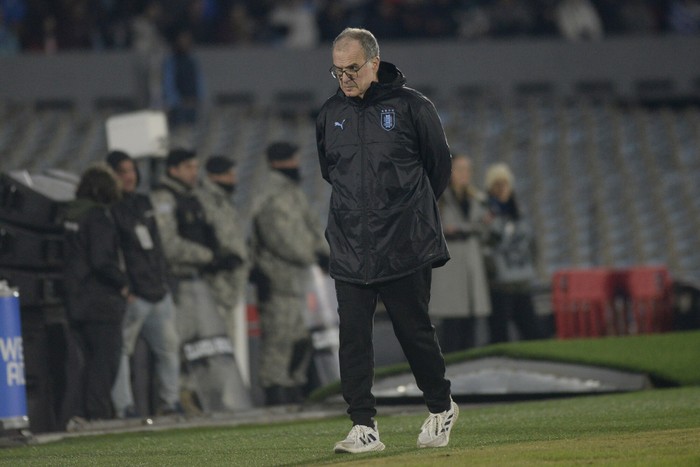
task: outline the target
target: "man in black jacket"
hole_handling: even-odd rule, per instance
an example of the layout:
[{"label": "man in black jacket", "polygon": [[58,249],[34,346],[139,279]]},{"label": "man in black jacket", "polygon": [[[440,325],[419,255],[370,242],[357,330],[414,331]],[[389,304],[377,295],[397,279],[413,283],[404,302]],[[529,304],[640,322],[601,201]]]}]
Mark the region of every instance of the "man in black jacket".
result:
[{"label": "man in black jacket", "polygon": [[145,339],[155,356],[155,371],[158,382],[159,402],[157,413],[164,414],[180,412],[179,393],[179,341],[175,324],[175,309],[173,299],[167,284],[167,267],[152,205],[148,196],[137,192],[138,176],[136,165],[129,155],[120,151],[111,151],[107,157],[107,162],[114,170],[122,184],[122,200],[112,207],[112,213],[118,230],[129,282],[130,295],[122,329],[123,337],[123,350],[119,374],[112,390],[112,398],[117,416],[122,417],[136,415],[130,379],[130,357],[133,353],[139,334]]},{"label": "man in black jacket", "polygon": [[458,406],[451,400],[450,383],[445,377],[445,364],[428,313],[432,267],[442,266],[450,257],[442,232],[436,200],[448,184],[451,170],[451,157],[442,126],[432,103],[418,92],[405,86],[405,77],[393,64],[380,61],[377,40],[368,30],[347,28],[333,41],[331,74],[339,85],[338,92],[326,101],[317,118],[317,143],[322,176],[333,186],[326,235],[331,248],[330,274],[335,279],[340,319],[340,345],[339,354],[342,390],[353,426],[347,438],[335,444],[335,451],[352,453],[383,450],[375,422],[375,400],[371,391],[374,374],[372,323],[378,298],[382,300],[392,321],[395,333],[409,362],[430,412],[418,437],[418,447],[439,447],[448,445],[450,432],[458,415]]}]

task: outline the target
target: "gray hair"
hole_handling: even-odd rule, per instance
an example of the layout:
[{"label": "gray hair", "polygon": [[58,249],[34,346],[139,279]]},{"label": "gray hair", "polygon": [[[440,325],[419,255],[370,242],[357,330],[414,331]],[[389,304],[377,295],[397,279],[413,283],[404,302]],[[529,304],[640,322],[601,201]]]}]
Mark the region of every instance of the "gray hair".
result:
[{"label": "gray hair", "polygon": [[365,54],[365,59],[370,59],[375,57],[379,57],[379,45],[374,35],[368,30],[360,28],[352,28],[348,27],[341,32],[333,41],[333,50],[338,43],[344,40],[358,40]]}]

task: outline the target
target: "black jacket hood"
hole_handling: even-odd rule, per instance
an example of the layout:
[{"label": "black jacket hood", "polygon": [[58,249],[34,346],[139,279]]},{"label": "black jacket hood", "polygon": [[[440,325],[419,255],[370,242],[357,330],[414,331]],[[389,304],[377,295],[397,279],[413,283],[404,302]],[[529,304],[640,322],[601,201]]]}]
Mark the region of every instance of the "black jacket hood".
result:
[{"label": "black jacket hood", "polygon": [[69,221],[76,222],[84,218],[91,209],[97,207],[107,209],[107,206],[101,204],[89,199],[83,198],[78,198],[67,204],[64,213],[64,220]]},{"label": "black jacket hood", "polygon": [[369,102],[374,99],[405,85],[407,81],[403,73],[392,63],[383,61],[379,63],[379,68],[377,73],[378,81],[371,83],[363,98],[356,97],[347,98],[343,92],[339,87],[337,93],[338,96],[358,104],[365,102]]}]

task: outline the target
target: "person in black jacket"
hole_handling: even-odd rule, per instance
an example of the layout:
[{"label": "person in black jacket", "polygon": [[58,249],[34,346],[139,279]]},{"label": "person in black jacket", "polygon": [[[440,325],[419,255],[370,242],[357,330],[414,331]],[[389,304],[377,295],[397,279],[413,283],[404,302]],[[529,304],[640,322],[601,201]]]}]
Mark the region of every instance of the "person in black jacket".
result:
[{"label": "person in black jacket", "polygon": [[486,184],[488,195],[487,206],[490,214],[488,220],[488,246],[486,260],[487,271],[489,275],[490,297],[492,304],[492,313],[489,320],[491,343],[507,342],[510,338],[508,325],[511,320],[516,326],[520,339],[529,340],[541,338],[541,334],[532,297],[532,283],[536,277],[536,245],[532,226],[518,202],[514,189],[514,176],[509,166],[504,163],[497,163],[488,167],[486,174]]},{"label": "person in black jacket", "polygon": [[317,145],[322,175],[332,186],[326,237],[330,245],[330,275],[335,279],[340,323],[340,342],[339,355],[342,391],[353,426],[347,438],[335,444],[335,451],[352,453],[383,450],[375,424],[375,399],[371,391],[374,374],[372,338],[373,318],[378,298],[382,300],[392,321],[395,333],[410,364],[418,386],[423,393],[430,414],[421,428],[417,443],[419,447],[439,447],[448,445],[450,431],[458,415],[458,406],[451,400],[450,382],[445,377],[445,364],[428,312],[432,268],[441,266],[450,259],[443,234],[436,200],[447,186],[451,172],[451,155],[436,109],[425,96],[407,86],[403,75],[393,64],[380,61],[378,43],[370,31],[348,27],[333,41],[331,74],[340,87],[326,102],[317,117]]},{"label": "person in black jacket", "polygon": [[122,344],[121,324],[125,309],[128,292],[127,279],[121,263],[117,230],[109,209],[119,198],[118,180],[107,166],[96,166],[88,169],[82,176],[76,192],[76,199],[68,204],[64,218],[65,236],[65,254],[64,279],[67,309],[71,328],[83,355],[84,365],[82,376],[81,397],[76,397],[81,406],[76,408],[76,415],[91,420],[113,418],[110,392],[118,371]]},{"label": "person in black jacket", "polygon": [[161,414],[177,413],[181,411],[179,399],[179,340],[175,324],[175,306],[168,286],[167,267],[153,208],[149,196],[136,192],[138,184],[138,175],[135,163],[129,155],[120,151],[111,151],[107,157],[107,162],[114,170],[122,185],[122,199],[112,207],[111,211],[118,230],[129,283],[130,294],[122,329],[124,343],[119,373],[112,391],[112,397],[117,417],[121,418],[136,415],[130,375],[130,357],[133,353],[139,334],[145,339],[155,357],[155,369],[159,399],[156,413]]}]

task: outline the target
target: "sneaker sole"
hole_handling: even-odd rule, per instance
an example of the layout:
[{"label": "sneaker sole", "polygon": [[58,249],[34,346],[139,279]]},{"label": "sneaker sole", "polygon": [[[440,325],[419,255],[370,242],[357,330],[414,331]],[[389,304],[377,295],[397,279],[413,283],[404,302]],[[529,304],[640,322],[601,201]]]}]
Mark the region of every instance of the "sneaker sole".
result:
[{"label": "sneaker sole", "polygon": [[373,452],[382,451],[385,449],[385,445],[381,442],[379,442],[360,448],[355,449],[353,448],[347,448],[340,446],[336,445],[334,449],[334,453],[347,453],[354,454],[366,452]]},{"label": "sneaker sole", "polygon": [[454,403],[454,417],[450,428],[447,432],[444,440],[438,438],[439,442],[434,443],[427,443],[423,444],[418,441],[417,446],[420,448],[427,448],[425,447],[431,448],[446,447],[449,443],[450,434],[452,429],[455,425],[458,419],[459,415],[459,407]]}]

